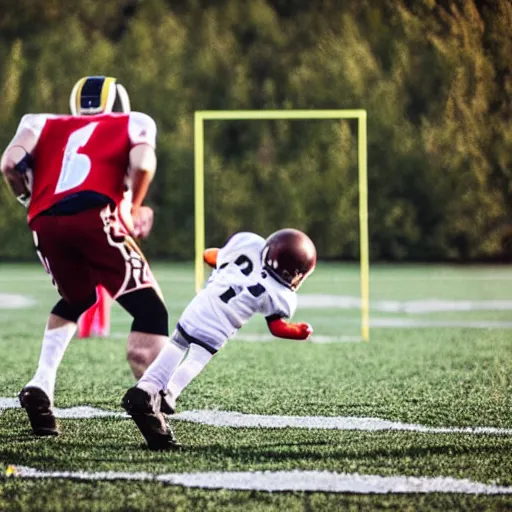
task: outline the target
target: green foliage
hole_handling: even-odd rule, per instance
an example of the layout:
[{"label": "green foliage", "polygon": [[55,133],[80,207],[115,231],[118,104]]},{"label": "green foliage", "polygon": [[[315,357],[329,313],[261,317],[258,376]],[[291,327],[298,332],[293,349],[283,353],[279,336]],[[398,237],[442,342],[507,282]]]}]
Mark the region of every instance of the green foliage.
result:
[{"label": "green foliage", "polygon": [[[153,115],[159,128],[159,171],[149,200],[157,212],[154,236],[144,246],[149,256],[190,258],[193,250],[193,111],[203,109],[365,108],[368,112],[370,238],[372,259],[465,260],[511,257],[505,239],[512,223],[512,34],[512,4],[506,0],[407,1],[403,0],[332,2],[261,0],[247,3],[234,0],[190,0],[178,3],[162,0],[106,2],[95,0],[70,5],[67,1],[7,0],[0,23],[0,145],[5,146],[25,112],[67,112],[70,88],[80,75],[105,73],[118,77],[130,91],[133,108]],[[237,229],[255,229],[264,235],[283,225],[293,225],[310,231],[323,258],[356,258],[358,254],[357,134],[355,122],[207,122],[206,126],[207,242],[219,244]],[[0,257],[31,257],[30,236],[22,235],[24,214],[15,210],[11,201],[2,201],[0,234]]]}]

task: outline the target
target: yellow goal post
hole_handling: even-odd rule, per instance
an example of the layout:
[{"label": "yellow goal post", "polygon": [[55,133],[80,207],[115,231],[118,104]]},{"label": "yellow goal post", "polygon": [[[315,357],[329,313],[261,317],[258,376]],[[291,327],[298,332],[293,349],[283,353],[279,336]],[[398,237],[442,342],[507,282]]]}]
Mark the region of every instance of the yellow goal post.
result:
[{"label": "yellow goal post", "polygon": [[194,183],[195,241],[195,283],[196,291],[200,290],[204,284],[205,274],[203,255],[205,248],[205,214],[204,191],[204,129],[205,121],[212,120],[297,120],[356,119],[358,123],[358,174],[359,198],[360,264],[361,312],[361,335],[363,340],[369,341],[369,255],[368,210],[367,159],[367,115],[366,110],[360,109],[351,110],[337,109],[335,110],[248,110],[212,111],[204,110],[195,112],[194,119],[194,171],[195,179]]}]

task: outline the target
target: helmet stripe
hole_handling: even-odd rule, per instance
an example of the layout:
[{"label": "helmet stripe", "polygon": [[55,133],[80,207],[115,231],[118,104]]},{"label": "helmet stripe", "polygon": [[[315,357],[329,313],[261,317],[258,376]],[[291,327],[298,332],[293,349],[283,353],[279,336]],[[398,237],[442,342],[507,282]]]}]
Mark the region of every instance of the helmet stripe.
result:
[{"label": "helmet stripe", "polygon": [[[112,86],[116,83],[116,79],[112,77],[105,77],[101,93],[101,99],[100,103],[102,112],[106,112],[110,102],[110,108],[107,110],[111,110],[115,97],[115,87]],[[112,87],[114,90],[114,97],[112,97]]]},{"label": "helmet stripe", "polygon": [[[116,85],[116,78],[103,76],[89,76],[81,78],[75,85],[70,96],[70,110],[73,115],[92,115],[112,112],[118,93]],[[123,111],[130,111],[129,100],[125,91],[124,97],[120,98],[123,107]]]},{"label": "helmet stripe", "polygon": [[74,89],[76,91],[74,99],[73,99],[76,111],[76,114],[80,114],[81,106],[80,101],[81,103],[81,93],[84,85],[88,77],[84,77],[77,82]]}]

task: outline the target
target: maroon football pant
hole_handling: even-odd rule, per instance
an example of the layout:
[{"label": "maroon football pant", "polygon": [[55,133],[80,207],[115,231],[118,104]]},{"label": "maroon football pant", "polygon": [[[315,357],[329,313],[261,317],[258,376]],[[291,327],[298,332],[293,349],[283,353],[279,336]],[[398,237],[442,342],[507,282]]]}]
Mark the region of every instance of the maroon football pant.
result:
[{"label": "maroon football pant", "polygon": [[122,295],[143,288],[153,287],[161,294],[147,262],[143,254],[118,218],[118,214],[109,205],[94,208],[72,215],[53,216],[49,215],[40,215],[30,222],[38,255],[46,270],[51,276],[61,296],[69,303],[80,303],[88,299],[95,291],[97,285],[102,284],[113,298],[117,298]]}]

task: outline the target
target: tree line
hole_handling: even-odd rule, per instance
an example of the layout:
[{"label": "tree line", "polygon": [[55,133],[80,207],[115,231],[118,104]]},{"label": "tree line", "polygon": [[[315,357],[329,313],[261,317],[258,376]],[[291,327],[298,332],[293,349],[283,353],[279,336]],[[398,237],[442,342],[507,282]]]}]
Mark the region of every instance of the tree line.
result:
[{"label": "tree line", "polygon": [[[157,122],[159,167],[148,201],[156,210],[153,236],[143,244],[151,258],[191,259],[193,254],[193,112],[199,110],[270,109],[366,109],[368,114],[368,164],[370,247],[372,260],[449,261],[510,260],[512,249],[512,4],[507,0],[384,0],[378,3],[367,0],[309,2],[305,0],[183,0],[129,0],[74,2],[63,0],[2,0],[0,23],[0,141],[2,148],[8,143],[22,115],[28,112],[67,113],[69,93],[77,78],[91,74],[115,75],[129,90],[133,108],[150,114]],[[207,243],[220,244],[235,231],[249,229],[265,235],[280,227],[293,226],[306,230],[316,242],[321,258],[350,259],[358,258],[357,124],[353,121],[207,121],[205,132]],[[33,259],[32,241],[23,212],[3,185],[0,190],[0,259]]]}]

